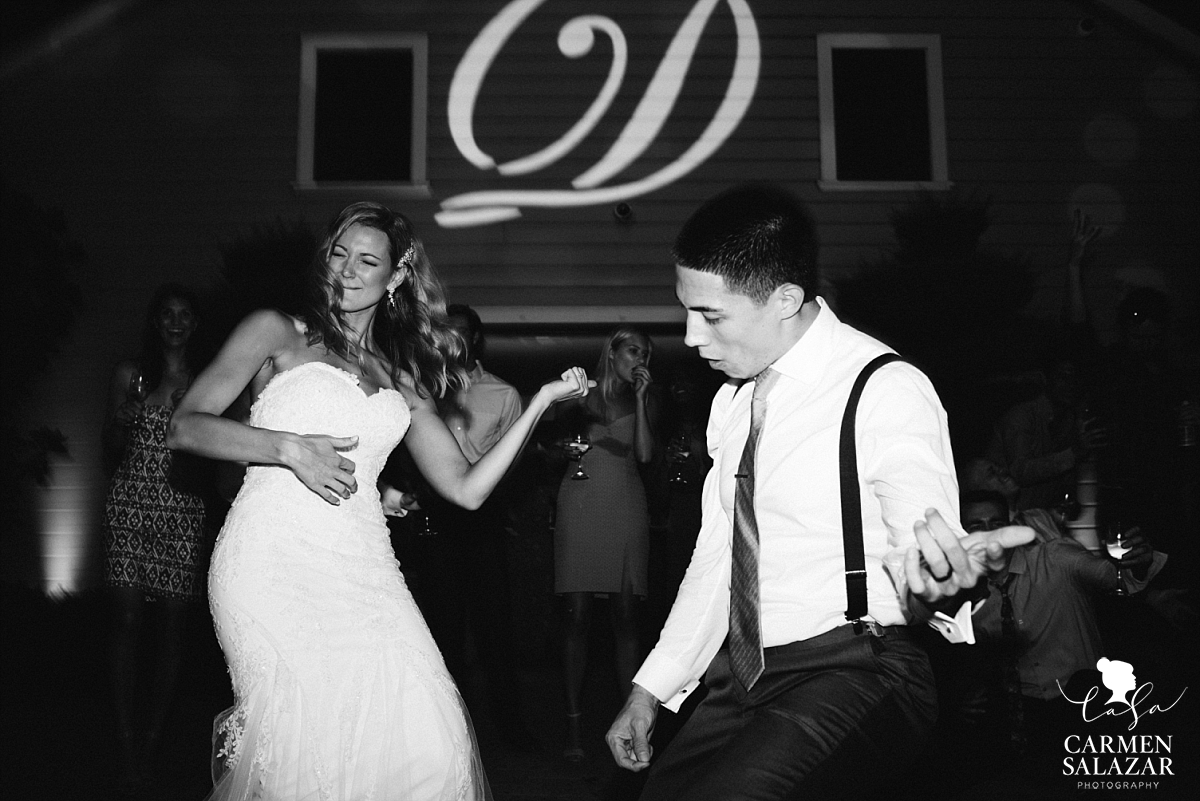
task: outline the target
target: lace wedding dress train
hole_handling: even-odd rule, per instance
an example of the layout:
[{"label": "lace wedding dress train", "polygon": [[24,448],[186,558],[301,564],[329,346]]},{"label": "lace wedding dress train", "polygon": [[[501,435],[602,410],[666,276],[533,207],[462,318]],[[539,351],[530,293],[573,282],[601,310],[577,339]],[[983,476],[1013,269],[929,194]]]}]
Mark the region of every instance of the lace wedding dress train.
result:
[{"label": "lace wedding dress train", "polygon": [[389,801],[478,800],[490,797],[470,724],[460,697],[410,593],[393,554],[375,483],[387,457],[408,428],[409,411],[400,393],[387,388],[367,397],[351,373],[314,361],[276,375],[253,406],[250,423],[255,426],[298,433],[359,437],[358,447],[344,454],[356,464],[357,493],[337,507],[325,502],[282,466],[251,466],[214,550],[209,581],[211,611],[233,683],[235,706],[218,716],[214,731],[214,801]]}]

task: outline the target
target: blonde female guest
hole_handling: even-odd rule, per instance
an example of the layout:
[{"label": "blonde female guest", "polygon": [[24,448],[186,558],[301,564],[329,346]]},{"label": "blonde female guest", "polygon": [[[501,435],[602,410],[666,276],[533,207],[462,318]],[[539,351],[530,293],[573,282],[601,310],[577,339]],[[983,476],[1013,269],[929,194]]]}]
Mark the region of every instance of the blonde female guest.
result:
[{"label": "blonde female guest", "polygon": [[[236,703],[214,726],[214,799],[478,799],[490,796],[464,706],[393,557],[384,515],[403,514],[398,490],[374,483],[390,451],[404,438],[415,462],[438,494],[466,508],[477,508],[502,478],[541,415],[558,400],[586,396],[590,384],[582,368],[573,368],[540,389],[524,413],[492,450],[472,466],[436,413],[435,398],[464,384],[458,365],[462,342],[446,323],[442,288],[408,219],[376,203],[355,203],[335,218],[314,260],[312,303],[301,320],[273,311],[255,311],[235,330],[209,369],[198,377],[171,420],[169,446],[215,458],[251,463],[215,548],[209,580],[210,599],[218,636],[232,676]],[[220,416],[247,384],[256,400],[247,425]]]},{"label": "blonde female guest", "polygon": [[588,632],[595,595],[609,598],[615,643],[617,678],[622,690],[628,687],[642,658],[638,637],[638,601],[646,596],[649,543],[649,512],[638,465],[652,461],[656,407],[649,393],[652,378],[648,367],[653,346],[648,336],[635,328],[621,327],[609,333],[601,352],[596,374],[598,391],[575,402],[567,417],[576,416],[574,433],[586,433],[590,446],[581,461],[588,480],[573,480],[570,470],[561,482],[557,503],[555,534],[555,592],[564,597],[567,618],[563,652],[569,739],[563,757],[574,762],[584,758],[581,739],[581,696],[586,668]]}]

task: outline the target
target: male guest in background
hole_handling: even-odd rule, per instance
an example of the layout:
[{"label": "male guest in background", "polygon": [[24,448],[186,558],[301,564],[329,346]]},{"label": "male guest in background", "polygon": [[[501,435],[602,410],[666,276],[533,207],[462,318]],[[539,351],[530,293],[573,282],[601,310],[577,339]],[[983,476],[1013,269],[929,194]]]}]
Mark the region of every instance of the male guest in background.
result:
[{"label": "male guest in background", "polygon": [[[450,669],[469,700],[474,694],[466,656],[469,637],[485,674],[488,711],[494,721],[509,730],[521,722],[519,685],[515,663],[506,539],[506,503],[502,486],[478,511],[468,511],[437,498],[428,510],[435,534],[427,539],[432,574],[423,589],[427,620]],[[447,308],[449,320],[466,344],[464,365],[470,374],[470,386],[439,403],[439,410],[467,459],[473,463],[489,450],[520,415],[523,403],[516,388],[485,370],[480,361],[485,343],[481,318],[471,307],[455,303]]]},{"label": "male guest in background", "polygon": [[[993,715],[992,731],[1002,733],[1000,746],[1009,746],[1018,755],[1026,750],[1032,755],[1059,757],[1057,745],[1079,720],[1079,709],[1064,699],[1062,692],[1075,672],[1092,669],[1104,652],[1095,606],[1096,597],[1122,588],[1128,594],[1140,593],[1164,565],[1168,557],[1151,549],[1136,527],[1129,527],[1122,539],[1129,551],[1122,556],[1119,566],[1102,552],[1091,552],[1063,533],[1050,511],[1029,509],[1017,515],[1017,521],[1034,529],[1036,540],[1006,552],[1001,568],[989,574],[987,596],[974,614],[973,626],[986,658],[1000,671],[993,686],[1012,698],[995,706],[1007,713]],[[995,492],[983,490],[963,493],[961,501],[963,527],[969,532],[987,531],[1011,524],[1007,499]]]},{"label": "male guest in background", "polygon": [[945,414],[928,379],[906,363],[886,365],[867,383],[857,415],[857,462],[866,564],[867,611],[858,626],[847,623],[848,596],[839,501],[838,433],[850,389],[861,368],[888,348],[840,321],[816,293],[816,239],[809,213],[788,192],[767,185],[734,189],[704,204],[685,225],[675,243],[677,297],[687,310],[686,343],[730,379],[714,398],[707,436],[714,463],[705,484],[702,528],[692,560],[660,640],[635,677],[631,695],[606,736],[617,764],[634,772],[650,766],[649,738],[660,703],[675,711],[703,675],[709,692],[650,772],[642,799],[776,799],[862,793],[881,780],[894,787],[934,723],[937,705],[929,662],[904,625],[914,616],[927,619],[935,606],[953,614],[961,605],[960,591],[974,587],[1004,548],[1033,538],[1028,529],[1010,528],[959,541],[957,489]]},{"label": "male guest in background", "polygon": [[451,304],[446,308],[449,321],[462,337],[467,346],[464,364],[470,375],[470,387],[456,394],[443,408],[443,416],[468,460],[473,463],[486,453],[520,415],[523,406],[518,391],[511,385],[485,370],[480,361],[485,344],[483,324],[475,310],[465,304]]}]

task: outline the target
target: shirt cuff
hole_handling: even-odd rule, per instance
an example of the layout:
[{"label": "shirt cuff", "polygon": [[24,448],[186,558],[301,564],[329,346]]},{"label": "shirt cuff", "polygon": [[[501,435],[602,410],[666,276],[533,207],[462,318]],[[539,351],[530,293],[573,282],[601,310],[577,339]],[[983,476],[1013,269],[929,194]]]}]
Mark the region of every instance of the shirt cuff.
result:
[{"label": "shirt cuff", "polygon": [[676,662],[670,658],[652,651],[634,677],[633,682],[645,689],[657,698],[666,709],[676,712],[699,685],[699,679],[694,677],[689,678]]},{"label": "shirt cuff", "polygon": [[982,600],[974,603],[968,600],[963,602],[955,616],[951,617],[942,612],[935,612],[933,617],[929,619],[928,624],[937,631],[950,643],[965,643],[972,645],[976,643],[973,627],[973,613],[984,604]]},{"label": "shirt cuff", "polygon": [[1168,555],[1154,550],[1152,557],[1152,563],[1148,568],[1144,579],[1135,578],[1131,569],[1124,569],[1119,571],[1119,581],[1129,594],[1135,594],[1143,591],[1154,577],[1160,572],[1167,562]]}]

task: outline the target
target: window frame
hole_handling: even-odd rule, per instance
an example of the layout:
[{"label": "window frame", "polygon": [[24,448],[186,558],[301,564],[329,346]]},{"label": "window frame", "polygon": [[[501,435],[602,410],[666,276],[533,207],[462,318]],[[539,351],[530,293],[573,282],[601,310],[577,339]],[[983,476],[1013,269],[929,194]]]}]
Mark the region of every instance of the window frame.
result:
[{"label": "window frame", "polygon": [[[297,161],[297,170],[293,188],[300,192],[381,192],[391,197],[424,198],[431,196],[427,178],[428,41],[426,33],[320,33],[302,35]],[[384,50],[404,49],[412,51],[411,165],[410,170],[411,180],[406,182],[383,181],[316,181],[313,177],[316,113],[317,59],[320,51]]]},{"label": "window frame", "polygon": [[[948,171],[941,46],[939,34],[824,33],[817,34],[821,178],[818,182],[819,189],[833,191],[863,191],[944,190],[952,187]],[[843,49],[921,49],[925,51],[925,69],[929,119],[930,159],[931,179],[914,181],[871,180],[839,180],[837,176],[836,127],[834,108],[832,50]]]}]

